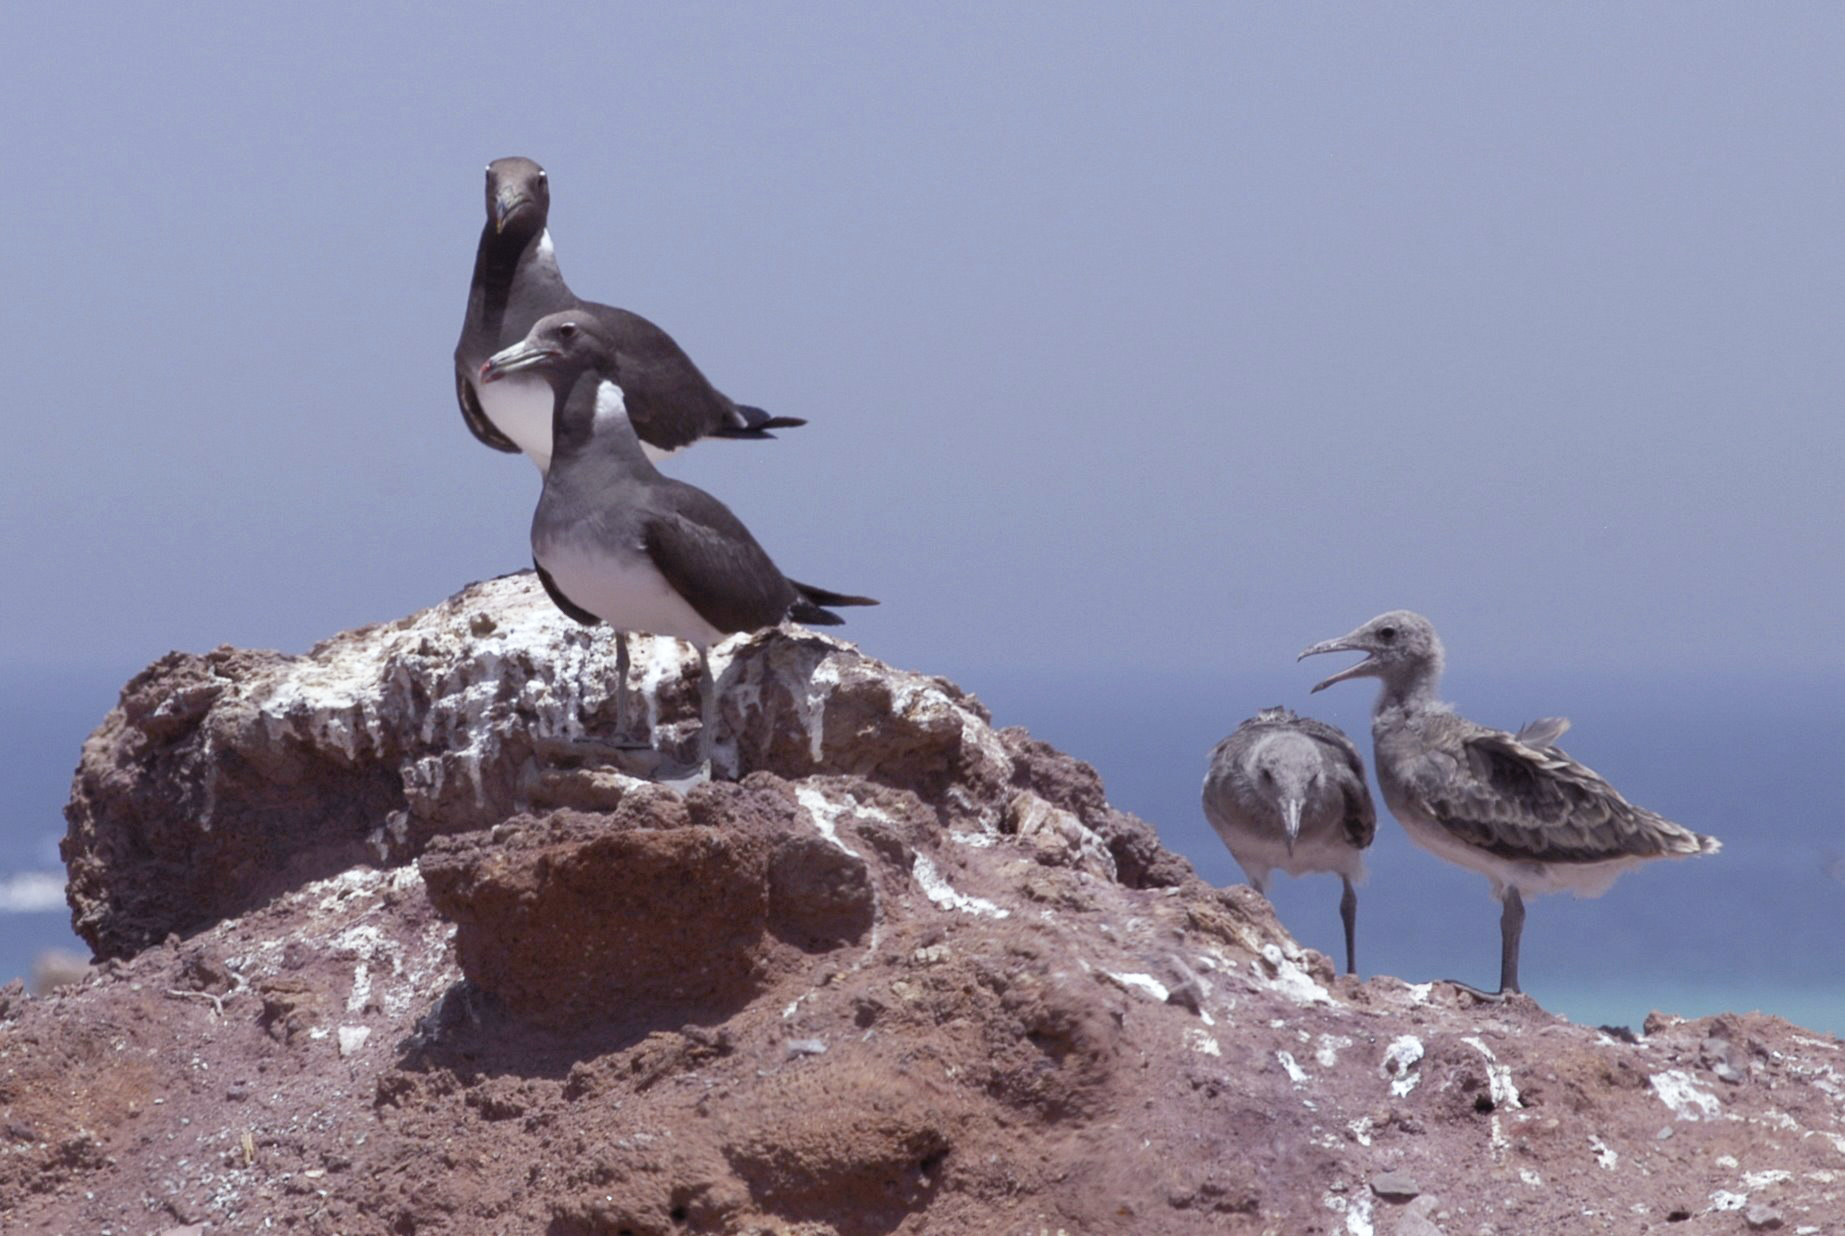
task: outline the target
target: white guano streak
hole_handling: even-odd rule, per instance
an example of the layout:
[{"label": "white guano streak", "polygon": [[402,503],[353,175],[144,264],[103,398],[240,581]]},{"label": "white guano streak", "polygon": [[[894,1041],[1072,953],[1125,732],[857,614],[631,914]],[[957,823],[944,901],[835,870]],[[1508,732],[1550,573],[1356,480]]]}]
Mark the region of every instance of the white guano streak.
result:
[{"label": "white guano streak", "polygon": [[1654,1092],[1678,1120],[1695,1122],[1701,1119],[1715,1119],[1721,1111],[1721,1103],[1714,1094],[1700,1088],[1687,1073],[1681,1070],[1669,1070],[1649,1077],[1649,1084]]},{"label": "white guano streak", "polygon": [[1380,1073],[1389,1080],[1392,1096],[1405,1097],[1414,1090],[1421,1076],[1415,1071],[1424,1054],[1424,1046],[1417,1037],[1410,1035],[1400,1035],[1389,1044],[1380,1065]]},{"label": "white guano streak", "polygon": [[1485,1058],[1490,1098],[1496,1108],[1521,1107],[1522,1103],[1518,1090],[1512,1081],[1509,1067],[1499,1063],[1490,1048],[1478,1036],[1466,1036],[1462,1041],[1478,1050]]},{"label": "white guano streak", "polygon": [[913,876],[929,900],[941,908],[971,914],[977,917],[988,917],[999,919],[1009,917],[1010,911],[982,898],[966,895],[953,888],[940,873],[932,860],[919,852],[915,857],[912,869]]}]

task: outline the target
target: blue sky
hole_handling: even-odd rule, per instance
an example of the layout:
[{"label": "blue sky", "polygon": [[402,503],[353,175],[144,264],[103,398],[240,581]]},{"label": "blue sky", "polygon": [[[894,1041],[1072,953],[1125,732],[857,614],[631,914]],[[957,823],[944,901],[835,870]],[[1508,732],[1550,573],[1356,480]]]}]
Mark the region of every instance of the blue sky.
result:
[{"label": "blue sky", "polygon": [[23,8],[9,18],[16,54],[0,84],[14,205],[0,239],[15,474],[1,493],[4,656],[43,663],[123,662],[226,642],[300,649],[334,630],[415,610],[477,577],[523,566],[536,473],[475,444],[454,410],[447,369],[481,216],[481,165],[520,152],[551,168],[557,252],[577,289],[654,317],[734,396],[812,422],[774,446],[712,444],[674,468],[730,501],[789,572],[886,600],[850,628],[879,656],[945,673],[1100,662],[1219,673],[1280,665],[1302,646],[1396,605],[1430,613],[1460,664],[1556,669],[1839,671],[1845,392],[1845,13],[1822,5],[1438,6],[593,6],[551,10],[469,6]]}]

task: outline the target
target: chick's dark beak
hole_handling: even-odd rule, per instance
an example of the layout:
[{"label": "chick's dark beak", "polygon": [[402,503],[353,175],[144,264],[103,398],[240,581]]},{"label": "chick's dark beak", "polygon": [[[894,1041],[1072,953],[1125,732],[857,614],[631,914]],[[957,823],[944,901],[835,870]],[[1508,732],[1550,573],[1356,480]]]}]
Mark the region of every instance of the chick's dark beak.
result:
[{"label": "chick's dark beak", "polygon": [[[1336,683],[1369,674],[1376,663],[1368,654],[1364,659],[1349,667],[1332,675],[1313,686],[1309,693],[1316,693]],[[1352,641],[1349,636],[1319,642],[1308,647],[1299,654],[1297,661],[1313,655],[1345,651],[1370,651]]]}]

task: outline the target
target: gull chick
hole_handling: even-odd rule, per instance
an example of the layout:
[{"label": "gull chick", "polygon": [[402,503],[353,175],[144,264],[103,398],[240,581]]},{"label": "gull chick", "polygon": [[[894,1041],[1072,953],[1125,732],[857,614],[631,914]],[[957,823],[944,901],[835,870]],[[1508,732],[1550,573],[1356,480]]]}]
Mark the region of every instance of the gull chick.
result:
[{"label": "gull chick", "polygon": [[1445,654],[1431,622],[1414,612],[1399,610],[1380,615],[1346,635],[1309,646],[1300,657],[1346,651],[1365,653],[1366,658],[1316,684],[1313,692],[1345,680],[1370,676],[1382,681],[1373,716],[1374,764],[1386,804],[1415,843],[1444,859],[1485,875],[1502,904],[1500,995],[1519,991],[1518,964],[1525,896],[1568,890],[1580,897],[1600,896],[1626,870],[1648,860],[1717,853],[1721,843],[1630,803],[1604,779],[1554,745],[1569,724],[1561,718],[1544,718],[1513,734],[1468,721],[1435,697]]},{"label": "gull chick", "polygon": [[1355,974],[1356,883],[1363,878],[1362,851],[1373,842],[1376,818],[1360,755],[1351,740],[1337,728],[1275,706],[1246,721],[1214,748],[1203,788],[1203,812],[1257,891],[1266,895],[1271,871],[1278,868],[1293,876],[1314,872],[1336,872],[1344,882],[1340,908],[1344,931],[1347,973]]}]

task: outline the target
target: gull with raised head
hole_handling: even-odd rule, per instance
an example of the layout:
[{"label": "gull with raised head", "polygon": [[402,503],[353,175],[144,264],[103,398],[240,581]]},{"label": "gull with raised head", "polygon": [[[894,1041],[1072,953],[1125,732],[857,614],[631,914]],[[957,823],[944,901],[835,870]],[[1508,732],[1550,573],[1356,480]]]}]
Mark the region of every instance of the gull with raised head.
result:
[{"label": "gull with raised head", "polygon": [[563,280],[549,231],[550,186],[547,171],[528,157],[497,159],[486,168],[486,219],[480,235],[463,326],[455,351],[456,394],[467,426],[484,444],[509,453],[524,451],[544,473],[552,455],[551,398],[545,383],[527,375],[510,376],[491,388],[480,380],[479,367],[493,354],[523,339],[541,317],[571,309],[595,320],[621,362],[626,412],[645,453],[656,461],[705,437],[772,439],[771,430],[805,424],[800,418],[773,417],[760,409],[735,403],[712,385],[672,337],[649,320],[627,310],[580,299]]},{"label": "gull with raised head", "polygon": [[[570,309],[539,320],[524,340],[489,357],[478,376],[488,385],[519,373],[539,376],[553,400],[554,451],[531,527],[532,552],[539,579],[557,606],[577,621],[674,637],[693,644],[699,653],[701,689],[700,763],[708,759],[714,730],[716,691],[707,655],[710,645],[729,634],[771,627],[788,620],[829,626],[843,621],[827,607],[877,604],[870,599],[827,591],[787,579],[732,511],[703,490],[661,475],[643,451],[627,412],[615,344],[596,315]],[[617,700],[626,694],[626,641],[619,646]],[[627,737],[618,710],[617,732]]]},{"label": "gull with raised head", "polygon": [[1367,676],[1382,681],[1373,716],[1374,764],[1386,804],[1415,843],[1447,860],[1485,875],[1502,904],[1500,988],[1496,995],[1519,991],[1518,962],[1526,896],[1566,890],[1582,898],[1602,895],[1623,872],[1648,860],[1717,853],[1721,843],[1630,803],[1603,778],[1555,746],[1569,722],[1545,717],[1513,734],[1466,720],[1435,696],[1444,662],[1444,648],[1428,618],[1402,609],[1380,615],[1346,635],[1309,646],[1300,657],[1346,651],[1365,653],[1366,658],[1314,685],[1315,692],[1342,681]]}]

